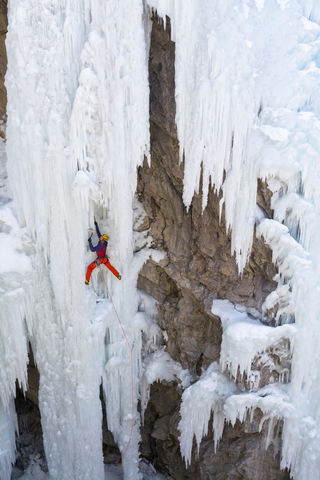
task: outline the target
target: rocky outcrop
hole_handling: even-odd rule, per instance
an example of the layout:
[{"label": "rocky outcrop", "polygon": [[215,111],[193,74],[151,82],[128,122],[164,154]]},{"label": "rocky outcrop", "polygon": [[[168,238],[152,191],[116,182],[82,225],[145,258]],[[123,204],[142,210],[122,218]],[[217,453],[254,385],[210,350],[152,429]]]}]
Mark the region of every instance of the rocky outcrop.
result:
[{"label": "rocky outcrop", "polygon": [[25,393],[25,396],[30,400],[36,405],[39,406],[39,401],[38,397],[39,389],[40,376],[39,372],[35,363],[32,348],[30,343],[29,345],[29,362],[27,367],[28,383],[28,389]]},{"label": "rocky outcrop", "polygon": [[47,464],[44,451],[40,412],[38,407],[35,403],[24,396],[22,392],[18,389],[15,401],[15,405],[18,419],[18,434],[16,440],[16,446],[17,450],[15,467],[23,471],[25,470],[34,463],[38,464],[44,472],[48,472]]},{"label": "rocky outcrop", "polygon": [[266,450],[265,445],[268,427],[267,422],[259,433],[259,425],[262,415],[260,411],[256,411],[251,422],[249,417],[243,424],[237,421],[234,428],[226,424],[222,439],[215,453],[212,431],[212,423],[210,422],[208,436],[202,440],[200,449],[198,454],[196,445],[193,446],[192,459],[191,465],[187,468],[181,458],[178,440],[179,435],[178,424],[180,419],[178,406],[180,399],[177,387],[159,384],[154,384],[151,389],[151,399],[145,415],[145,425],[142,431],[142,437],[141,454],[151,462],[153,462],[156,468],[169,472],[173,479],[178,480],[234,480],[238,479],[259,480],[289,480],[288,471],[279,471],[279,441],[281,433],[281,425],[276,426],[279,430],[275,432],[276,441]]},{"label": "rocky outcrop", "polygon": [[[155,248],[166,251],[167,257],[158,264],[149,259],[139,274],[138,287],[158,300],[158,324],[168,333],[167,350],[175,361],[180,362],[183,368],[188,368],[195,379],[214,361],[219,361],[222,332],[220,319],[211,313],[212,299],[226,299],[259,313],[266,296],[277,287],[273,280],[276,270],[272,263],[271,252],[258,238],[254,239],[250,260],[240,278],[235,259],[231,254],[231,238],[227,233],[224,218],[219,222],[219,195],[210,190],[207,208],[202,213],[202,194],[195,194],[188,212],[182,201],[184,165],[179,163],[179,147],[175,122],[174,67],[175,46],[170,37],[170,22],[167,18],[167,30],[154,18],[151,39],[149,67],[150,101],[151,165],[145,163],[138,171],[138,195],[147,213],[146,225],[150,226],[149,232],[153,239]],[[261,413],[256,411],[253,422],[236,423],[234,428],[227,424],[218,450],[215,454],[212,431],[202,442],[198,455],[195,446],[190,467],[186,468],[180,454],[178,438],[179,411],[182,391],[178,384],[157,384],[151,387],[150,401],[145,414],[145,422],[142,431],[141,454],[158,467],[167,471],[175,479],[236,479],[261,480],[266,478],[276,480],[289,478],[288,472],[280,471],[279,458],[274,445],[265,448],[267,422],[260,433],[258,426]],[[265,183],[258,181],[258,204],[267,217],[271,217],[270,193]],[[261,375],[263,383],[268,383],[270,374]],[[280,431],[274,437],[279,439]]]}]

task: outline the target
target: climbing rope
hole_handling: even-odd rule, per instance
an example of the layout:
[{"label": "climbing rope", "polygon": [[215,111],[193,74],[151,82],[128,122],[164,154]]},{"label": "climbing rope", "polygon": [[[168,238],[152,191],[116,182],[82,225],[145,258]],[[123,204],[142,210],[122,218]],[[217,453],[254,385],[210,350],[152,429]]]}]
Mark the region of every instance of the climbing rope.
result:
[{"label": "climbing rope", "polygon": [[130,435],[129,440],[121,459],[116,475],[115,480],[117,479],[119,471],[126,453],[130,444],[132,437],[133,430],[134,424],[134,396],[133,373],[133,354],[131,346],[128,340],[125,332],[123,327],[116,309],[111,296],[106,282],[101,268],[101,265],[99,264],[100,271],[107,290],[110,299],[112,304],[118,320],[123,333],[127,343],[130,350],[131,360],[131,376],[132,398],[132,419]]}]

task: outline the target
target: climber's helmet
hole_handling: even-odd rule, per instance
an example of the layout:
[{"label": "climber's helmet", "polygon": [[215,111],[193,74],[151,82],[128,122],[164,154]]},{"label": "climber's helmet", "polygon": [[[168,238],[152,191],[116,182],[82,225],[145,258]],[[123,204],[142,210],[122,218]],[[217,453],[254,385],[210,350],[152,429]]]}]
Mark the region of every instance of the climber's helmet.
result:
[{"label": "climber's helmet", "polygon": [[107,234],[103,234],[103,236],[102,234],[99,240],[102,242],[105,241],[103,242],[107,242],[109,240],[109,236]]}]

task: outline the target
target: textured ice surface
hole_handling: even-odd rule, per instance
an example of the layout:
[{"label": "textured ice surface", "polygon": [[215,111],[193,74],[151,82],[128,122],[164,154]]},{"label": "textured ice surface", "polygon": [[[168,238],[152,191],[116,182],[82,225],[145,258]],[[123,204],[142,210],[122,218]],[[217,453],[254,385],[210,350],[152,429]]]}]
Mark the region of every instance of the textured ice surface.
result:
[{"label": "textured ice surface", "polygon": [[234,382],[229,379],[227,375],[221,372],[218,364],[214,362],[202,375],[200,379],[184,391],[180,410],[181,418],[179,425],[181,435],[179,439],[182,454],[185,459],[187,466],[190,462],[194,436],[199,450],[202,438],[208,434],[208,427],[211,416],[213,413],[213,421],[212,426],[214,434],[214,445],[216,449],[222,436],[225,421],[229,422],[234,426],[237,419],[244,421],[249,413],[253,414],[254,408],[259,408],[264,413],[260,425],[260,431],[265,420],[270,419],[267,447],[273,439],[273,420],[278,420],[283,418],[292,419],[296,413],[291,403],[285,387],[280,385],[268,385],[254,392],[249,393],[238,390]]},{"label": "textured ice surface", "polygon": [[[117,319],[108,301],[96,306],[95,297],[107,297],[100,271],[95,270],[90,287],[84,292],[85,265],[95,257],[86,251],[86,231],[95,213],[102,230],[111,235],[107,253],[124,279],[120,282],[103,269],[107,283],[134,354],[134,400],[138,398],[139,377],[146,373],[150,380],[163,377],[167,361],[154,342],[158,334],[150,304],[140,310],[136,281],[139,270],[149,256],[158,262],[164,255],[151,250],[147,236],[132,235],[132,205],[136,184],[136,169],[149,149],[147,51],[150,23],[142,20],[143,6],[140,0],[62,0],[16,0],[9,3],[8,58],[8,123],[7,140],[8,170],[15,211],[9,203],[11,196],[4,167],[2,139],[0,157],[0,214],[1,270],[0,274],[1,316],[1,397],[5,409],[11,403],[16,379],[26,388],[27,339],[31,341],[40,375],[39,397],[46,454],[52,479],[66,480],[102,479],[104,475],[101,442],[101,406],[98,393],[102,376],[109,425],[123,452],[127,444],[131,425],[130,355]],[[176,44],[176,87],[177,123],[181,160],[185,155],[184,202],[189,207],[203,170],[203,205],[205,209],[209,184],[222,191],[221,212],[224,204],[227,228],[232,231],[232,248],[242,273],[250,252],[255,222],[258,234],[269,244],[279,270],[277,291],[266,299],[265,310],[281,302],[275,330],[246,319],[228,322],[223,341],[225,362],[246,370],[255,351],[267,347],[272,339],[295,334],[290,382],[284,395],[280,389],[231,395],[224,403],[224,417],[242,419],[245,411],[259,406],[268,416],[284,417],[282,466],[290,468],[294,479],[320,480],[320,420],[318,402],[320,388],[319,313],[320,258],[318,244],[320,233],[319,157],[320,145],[320,92],[319,88],[320,6],[315,0],[225,0],[148,0],[149,5],[171,18],[172,36]],[[212,408],[216,413],[216,443],[222,430],[221,396],[225,396],[223,375],[213,367],[190,388],[204,400],[199,426],[193,420],[191,429],[182,419],[183,454],[189,459],[189,446],[195,432],[199,442]],[[273,195],[274,220],[265,219],[256,208],[257,177],[266,178]],[[134,435],[124,463],[124,478],[138,479],[139,414],[135,411]],[[12,435],[2,465],[8,478],[13,449]],[[182,408],[192,408],[186,392]],[[142,350],[141,329],[146,337],[146,350]],[[190,381],[187,373],[181,383]]]},{"label": "textured ice surface", "polygon": [[[21,473],[21,471],[14,467],[11,480],[50,480],[47,473],[46,475],[43,471],[42,472],[36,460],[25,472]],[[172,478],[165,474],[157,473],[152,465],[147,462],[148,461],[142,460],[139,465],[139,469],[141,474],[141,480],[169,480]],[[104,465],[104,480],[114,480],[116,476],[118,467],[114,465]],[[123,473],[121,468],[117,478],[120,480],[123,480]]]},{"label": "textured ice surface", "polygon": [[214,300],[212,306],[212,313],[220,317],[223,329],[223,334],[221,348],[220,363],[222,371],[229,370],[231,375],[236,379],[239,370],[240,375],[246,374],[249,379],[251,375],[251,365],[255,356],[264,352],[267,348],[283,339],[289,339],[291,348],[293,350],[297,329],[294,325],[283,325],[275,328],[264,324],[258,320],[248,316],[245,310],[239,311],[227,300]]},{"label": "textured ice surface", "polygon": [[[0,241],[8,256],[1,266],[2,275],[19,275],[14,307],[21,310],[20,318],[12,307],[8,328],[16,328],[14,339],[18,345],[10,346],[11,355],[25,343],[23,316],[40,374],[39,404],[41,413],[45,451],[51,478],[62,480],[102,479],[104,475],[102,451],[102,413],[99,395],[101,376],[106,397],[108,423],[122,451],[127,446],[131,425],[131,383],[129,350],[110,302],[95,303],[96,294],[84,285],[85,267],[95,256],[87,252],[87,227],[92,226],[94,213],[101,229],[110,235],[108,250],[111,263],[123,274],[121,283],[105,269],[104,274],[115,305],[131,344],[135,344],[134,355],[135,400],[138,394],[139,357],[141,345],[140,332],[132,327],[132,318],[138,309],[138,297],[135,286],[139,269],[151,253],[141,252],[133,259],[132,202],[136,184],[136,169],[149,149],[147,56],[142,15],[143,7],[140,1],[67,0],[62,2],[18,0],[9,5],[9,29],[7,37],[8,65],[6,84],[8,93],[7,164],[10,184],[20,225],[30,235],[32,248],[23,251],[18,235],[2,236]],[[123,464],[125,478],[138,478],[138,435],[139,417],[138,413],[132,441]],[[10,364],[13,371],[8,373],[7,389],[12,395],[16,376],[25,388],[26,349]],[[91,283],[100,297],[107,295],[100,272],[95,270]]]},{"label": "textured ice surface", "polygon": [[226,375],[221,373],[218,365],[215,361],[202,375],[200,379],[195,383],[187,388],[182,395],[182,402],[180,410],[181,418],[179,425],[179,430],[181,431],[180,442],[181,453],[188,465],[191,460],[191,454],[194,435],[197,442],[198,452],[202,438],[208,434],[208,426],[211,415],[213,413],[214,444],[216,449],[223,432],[225,418],[223,408],[226,399],[237,390],[235,386]]}]

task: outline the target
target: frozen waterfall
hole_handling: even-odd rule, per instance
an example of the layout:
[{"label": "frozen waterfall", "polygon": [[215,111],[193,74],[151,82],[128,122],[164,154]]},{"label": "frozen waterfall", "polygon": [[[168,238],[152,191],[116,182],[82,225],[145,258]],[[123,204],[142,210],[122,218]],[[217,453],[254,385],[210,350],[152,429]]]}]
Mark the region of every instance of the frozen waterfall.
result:
[{"label": "frozen waterfall", "polygon": [[[149,152],[147,57],[143,19],[143,6],[140,1],[26,1],[13,1],[9,6],[9,29],[7,38],[8,66],[6,84],[8,92],[7,167],[16,210],[22,230],[16,233],[16,246],[12,239],[15,231],[11,230],[10,238],[15,262],[21,266],[15,278],[11,272],[12,281],[21,286],[15,293],[9,292],[6,306],[11,300],[21,315],[7,317],[7,322],[15,325],[14,343],[1,361],[6,363],[9,352],[13,359],[1,392],[5,408],[13,394],[16,378],[25,386],[26,364],[26,339],[30,340],[40,374],[39,404],[41,412],[45,450],[51,477],[60,480],[104,479],[102,449],[102,414],[99,390],[102,376],[107,407],[108,423],[122,452],[127,445],[131,424],[131,393],[130,356],[110,303],[101,303],[96,308],[95,293],[84,285],[85,264],[95,259],[87,250],[87,229],[96,214],[102,230],[108,231],[110,238],[108,253],[123,276],[123,281],[108,277],[109,288],[130,342],[139,345],[139,325],[136,333],[133,317],[138,308],[136,277],[145,257],[133,258],[132,222],[132,204],[136,182],[136,168]],[[138,458],[139,420],[137,416],[131,443],[123,464],[125,478],[138,479]],[[102,280],[97,275],[92,279],[97,293],[104,294]],[[134,374],[138,377],[139,347],[134,352]],[[105,348],[106,331],[109,340]],[[135,399],[138,394],[136,383]]]}]

